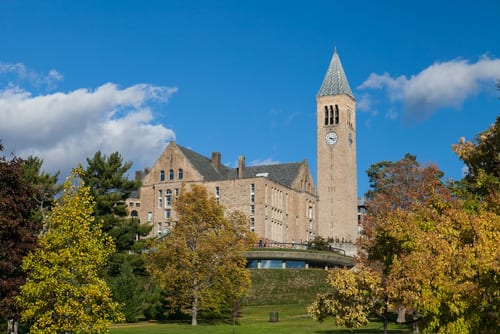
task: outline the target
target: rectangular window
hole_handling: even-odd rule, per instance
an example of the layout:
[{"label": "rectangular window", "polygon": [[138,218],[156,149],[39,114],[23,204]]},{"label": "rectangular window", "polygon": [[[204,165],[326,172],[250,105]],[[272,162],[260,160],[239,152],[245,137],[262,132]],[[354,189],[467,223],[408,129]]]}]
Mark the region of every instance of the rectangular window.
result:
[{"label": "rectangular window", "polygon": [[251,207],[251,215],[254,215],[255,213],[255,205],[252,204]]},{"label": "rectangular window", "polygon": [[251,194],[255,194],[255,184],[252,183],[250,186],[250,190]]},{"label": "rectangular window", "polygon": [[220,204],[220,190],[219,186],[216,186],[215,189],[215,195],[217,204]]},{"label": "rectangular window", "polygon": [[152,222],[152,212],[148,212],[147,219],[148,222]]},{"label": "rectangular window", "polygon": [[133,202],[129,202],[129,207],[133,207],[134,205],[134,203]]},{"label": "rectangular window", "polygon": [[177,188],[175,188],[175,196],[176,200],[179,195],[179,189]]},{"label": "rectangular window", "polygon": [[171,207],[172,203],[172,191],[169,189],[167,189],[166,192],[166,204],[165,202],[166,207]]},{"label": "rectangular window", "polygon": [[162,224],[163,223],[159,222],[157,224],[157,235],[161,235],[162,233]]},{"label": "rectangular window", "polygon": [[158,192],[158,208],[162,208],[162,197],[163,192],[164,191],[160,190]]},{"label": "rectangular window", "polygon": [[171,217],[171,209],[166,209],[165,212],[165,217],[166,219],[170,219]]},{"label": "rectangular window", "polygon": [[136,202],[135,205],[136,207],[140,207],[140,203],[138,202]]}]

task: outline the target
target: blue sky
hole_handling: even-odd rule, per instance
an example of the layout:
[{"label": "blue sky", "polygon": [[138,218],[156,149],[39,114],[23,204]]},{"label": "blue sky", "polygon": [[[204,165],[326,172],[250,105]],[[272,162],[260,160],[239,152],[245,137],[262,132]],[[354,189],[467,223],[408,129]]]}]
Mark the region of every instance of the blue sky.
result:
[{"label": "blue sky", "polygon": [[372,164],[384,160],[397,161],[407,153],[415,154],[420,163],[436,163],[450,179],[461,178],[463,166],[450,148],[461,136],[469,140],[492,124],[499,114],[500,104],[496,83],[500,76],[500,45],[498,41],[500,1],[473,1],[226,1],[25,1],[3,0],[0,4],[0,138],[7,151],[20,156],[36,155],[42,158],[47,171],[60,170],[64,174],[100,149],[103,153],[120,152],[125,160],[134,162],[133,171],[151,166],[171,139],[209,157],[212,151],[221,151],[223,163],[234,166],[239,155],[244,155],[248,164],[296,162],[307,159],[314,178],[316,174],[316,96],[336,46],[357,103],[358,194],[368,191],[366,171]]}]

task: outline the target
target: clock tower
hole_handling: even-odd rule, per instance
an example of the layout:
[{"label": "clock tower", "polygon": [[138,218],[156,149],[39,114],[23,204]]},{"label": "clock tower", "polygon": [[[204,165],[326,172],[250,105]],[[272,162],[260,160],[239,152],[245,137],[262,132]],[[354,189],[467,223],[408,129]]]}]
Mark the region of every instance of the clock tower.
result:
[{"label": "clock tower", "polygon": [[332,238],[339,241],[355,242],[358,236],[357,215],[357,179],[356,156],[356,103],[343,69],[338,53],[335,48],[333,56],[316,99],[317,105],[317,185],[319,199],[318,208],[318,235],[325,238]]}]

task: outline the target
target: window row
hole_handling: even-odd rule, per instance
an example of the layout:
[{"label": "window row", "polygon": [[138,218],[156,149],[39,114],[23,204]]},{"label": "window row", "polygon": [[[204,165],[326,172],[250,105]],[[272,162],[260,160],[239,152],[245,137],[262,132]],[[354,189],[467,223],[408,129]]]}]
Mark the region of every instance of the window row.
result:
[{"label": "window row", "polygon": [[[181,168],[179,168],[177,172],[177,178],[178,180],[182,180],[183,178],[183,169]],[[173,169],[170,169],[169,172],[169,180],[174,180],[175,172]],[[165,176],[166,178],[165,172],[166,171],[162,170],[160,172],[160,181],[165,181]]]}]

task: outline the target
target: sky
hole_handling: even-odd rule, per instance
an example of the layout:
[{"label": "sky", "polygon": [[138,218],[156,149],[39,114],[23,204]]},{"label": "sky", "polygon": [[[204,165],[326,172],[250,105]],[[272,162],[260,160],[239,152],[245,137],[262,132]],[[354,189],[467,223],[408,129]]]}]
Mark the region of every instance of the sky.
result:
[{"label": "sky", "polygon": [[215,151],[221,152],[223,163],[235,168],[239,156],[245,156],[247,165],[297,162],[306,159],[316,180],[316,96],[336,47],[356,101],[358,195],[362,196],[369,188],[366,170],[379,161],[398,161],[407,153],[415,155],[421,164],[436,163],[448,179],[461,179],[465,168],[450,147],[462,137],[469,141],[494,123],[500,109],[500,93],[496,87],[500,74],[500,2],[495,0],[413,1],[258,0],[250,1],[184,1],[78,0],[68,1],[0,0],[0,139],[5,149],[3,153],[24,157],[34,155],[44,160],[43,169],[50,173],[61,171],[61,178],[98,151],[108,155],[118,151],[124,160],[133,162],[131,172],[152,166],[171,140],[208,157]]}]

